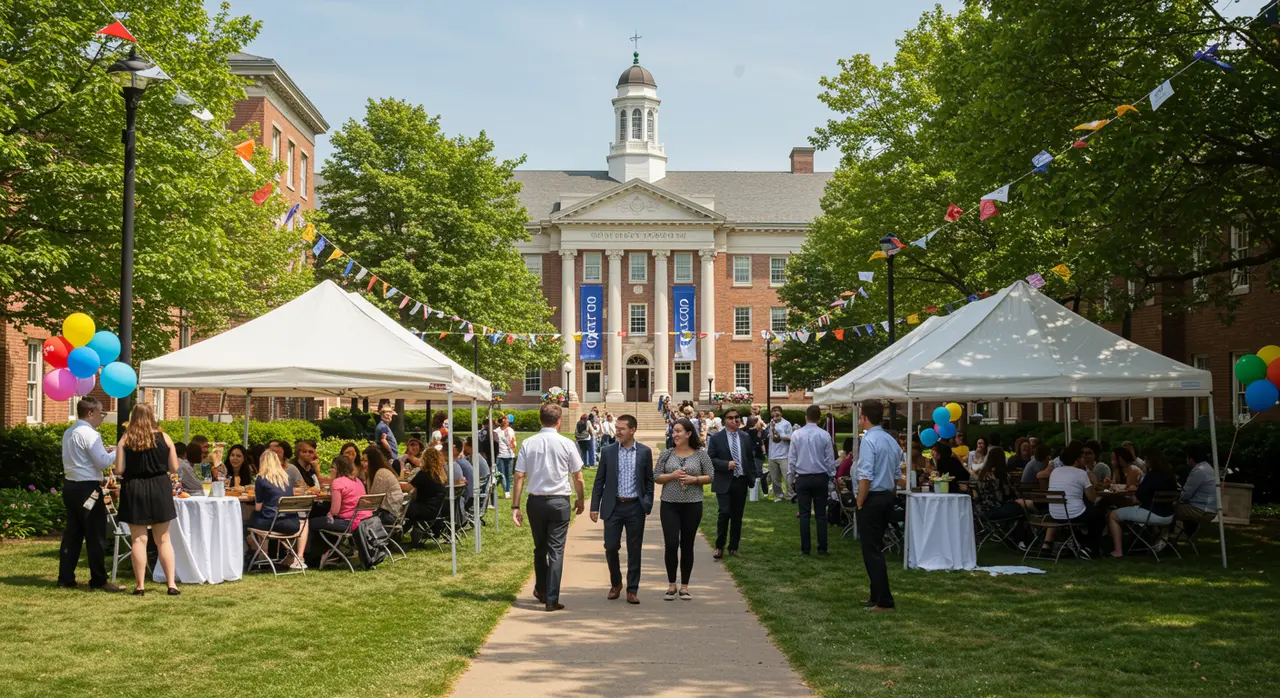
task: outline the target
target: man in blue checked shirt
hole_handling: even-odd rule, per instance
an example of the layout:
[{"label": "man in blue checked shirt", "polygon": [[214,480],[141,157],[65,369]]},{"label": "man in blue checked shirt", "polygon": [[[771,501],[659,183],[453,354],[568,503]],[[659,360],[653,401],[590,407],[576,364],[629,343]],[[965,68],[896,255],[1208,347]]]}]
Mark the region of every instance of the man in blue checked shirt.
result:
[{"label": "man in blue checked shirt", "polygon": [[635,416],[624,414],[615,420],[616,441],[602,449],[599,466],[592,490],[590,516],[592,523],[604,520],[604,538],[606,558],[610,573],[611,586],[607,599],[618,599],[623,588],[619,554],[624,528],[626,533],[628,567],[626,591],[628,603],[638,604],[638,586],[640,581],[642,548],[645,520],[652,510],[654,489],[652,450],[634,440],[637,424]]},{"label": "man in blue checked shirt", "polygon": [[883,405],[879,402],[862,402],[859,426],[865,431],[859,448],[856,472],[857,486],[857,520],[864,563],[870,582],[870,597],[864,605],[870,611],[892,611],[895,606],[890,589],[883,547],[883,537],[890,523],[895,499],[896,479],[903,461],[903,452],[896,440],[880,426],[883,416]]}]

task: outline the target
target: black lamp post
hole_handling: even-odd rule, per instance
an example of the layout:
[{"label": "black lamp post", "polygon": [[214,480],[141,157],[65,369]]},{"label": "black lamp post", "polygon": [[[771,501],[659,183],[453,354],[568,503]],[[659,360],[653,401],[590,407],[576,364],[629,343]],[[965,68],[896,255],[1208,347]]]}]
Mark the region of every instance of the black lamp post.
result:
[{"label": "black lamp post", "polygon": [[771,414],[772,375],[771,356],[771,348],[772,338],[765,336],[766,362],[766,411]]},{"label": "black lamp post", "polygon": [[714,381],[714,377],[709,377],[708,380],[708,400],[711,404],[715,405],[713,387]]},{"label": "black lamp post", "polygon": [[[126,58],[118,60],[105,70],[114,81],[121,86],[126,109],[126,126],[122,138],[124,146],[124,172],[119,336],[121,345],[119,361],[131,365],[132,328],[132,280],[133,274],[136,119],[138,104],[151,79],[139,74],[154,67],[149,63],[140,59],[134,46]],[[132,401],[131,395],[117,400],[117,431],[122,434],[122,425],[128,420]]]},{"label": "black lamp post", "polygon": [[572,368],[566,365],[565,372],[564,404],[567,408],[570,401],[570,395],[568,388],[570,381],[572,372]]},{"label": "black lamp post", "polygon": [[[894,261],[896,255],[904,246],[895,235],[890,234],[880,238],[880,246],[887,258],[887,302],[888,336],[889,344],[892,345],[896,340],[896,327],[894,293]],[[889,422],[891,430],[896,419],[896,403],[891,401],[889,405]]]}]

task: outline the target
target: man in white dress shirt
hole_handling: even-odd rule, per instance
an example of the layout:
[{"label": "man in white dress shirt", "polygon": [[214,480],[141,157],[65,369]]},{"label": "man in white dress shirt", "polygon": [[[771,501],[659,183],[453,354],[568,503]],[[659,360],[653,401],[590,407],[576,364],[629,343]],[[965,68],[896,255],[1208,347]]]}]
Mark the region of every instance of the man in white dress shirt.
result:
[{"label": "man in white dress shirt", "polygon": [[67,521],[60,548],[57,587],[73,588],[77,585],[75,574],[83,543],[87,548],[90,572],[89,589],[117,592],[124,589],[108,581],[104,560],[107,519],[102,487],[104,470],[114,464],[114,455],[104,448],[101,436],[96,428],[105,420],[101,405],[95,398],[85,397],[78,404],[76,422],[64,432],[62,440],[62,457],[65,477],[62,489]]},{"label": "man in white dress shirt", "polygon": [[540,408],[540,432],[522,442],[516,463],[512,518],[517,527],[522,526],[521,497],[527,482],[529,523],[534,542],[535,597],[549,611],[561,610],[565,607],[558,602],[563,565],[564,548],[571,517],[569,498],[572,490],[576,497],[575,512],[581,516],[585,508],[582,457],[574,443],[558,433],[562,412],[560,405],[548,403]]}]

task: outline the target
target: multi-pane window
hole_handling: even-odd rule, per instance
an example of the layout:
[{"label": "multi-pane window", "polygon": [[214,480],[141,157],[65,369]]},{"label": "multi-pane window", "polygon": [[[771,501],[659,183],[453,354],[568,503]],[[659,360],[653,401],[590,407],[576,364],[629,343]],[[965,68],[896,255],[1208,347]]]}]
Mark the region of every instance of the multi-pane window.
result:
[{"label": "multi-pane window", "polygon": [[770,286],[779,286],[785,284],[786,278],[786,268],[787,258],[783,257],[770,257]]},{"label": "multi-pane window", "polygon": [[542,255],[531,254],[522,256],[527,270],[537,278],[540,284],[543,280],[543,274]]},{"label": "multi-pane window", "polygon": [[751,261],[750,257],[744,256],[735,256],[733,259],[733,285],[751,285]]},{"label": "multi-pane window", "polygon": [[629,254],[629,277],[630,283],[643,283],[647,281],[647,253],[641,252],[633,252]]},{"label": "multi-pane window", "polygon": [[693,283],[693,254],[686,252],[674,254],[674,283]]},{"label": "multi-pane window", "polygon": [[542,394],[541,386],[542,380],[540,368],[532,367],[534,368],[526,368],[524,380],[524,394]]},{"label": "multi-pane window", "polygon": [[655,123],[655,116],[653,110],[647,110],[647,141],[652,144],[656,142]]},{"label": "multi-pane window", "polygon": [[734,307],[734,337],[749,337],[751,332],[751,307]]},{"label": "multi-pane window", "polygon": [[300,153],[299,178],[299,188],[303,199],[308,198],[308,191],[307,186],[309,162],[309,156],[305,153]]},{"label": "multi-pane window", "polygon": [[165,408],[165,393],[164,389],[151,389],[149,398],[154,412],[157,419],[163,419]]},{"label": "multi-pane window", "polygon": [[602,260],[600,252],[585,252],[583,255],[583,282],[600,282],[602,279],[602,273],[601,268]]},{"label": "multi-pane window", "polygon": [[294,160],[295,162],[296,145],[290,140],[287,149],[287,155],[286,180],[288,185],[291,189],[296,187]]},{"label": "multi-pane window", "polygon": [[272,131],[271,146],[271,154],[273,162],[280,160],[280,153],[281,133],[279,129],[273,127]]},{"label": "multi-pane window", "polygon": [[736,362],[734,365],[734,381],[733,390],[740,388],[747,392],[751,392],[751,364],[747,362]]},{"label": "multi-pane window", "polygon": [[637,108],[632,111],[632,140],[640,141],[644,139],[642,129],[642,114],[640,109]]},{"label": "multi-pane window", "polygon": [[[1209,412],[1209,396],[1201,396],[1194,399],[1193,412],[1193,425],[1198,427],[1202,417],[1207,419]],[[1192,358],[1192,365],[1194,368],[1209,371],[1209,359],[1208,355],[1194,355]]]},{"label": "multi-pane window", "polygon": [[625,109],[619,111],[619,130],[618,141],[621,142],[626,140],[627,130],[627,113]]},{"label": "multi-pane window", "polygon": [[[1232,226],[1230,230],[1230,253],[1232,261],[1247,257],[1249,246],[1247,232],[1240,228]],[[1231,270],[1231,284],[1233,293],[1245,293],[1249,291],[1250,280],[1248,267],[1241,267]]]},{"label": "multi-pane window", "polygon": [[786,395],[788,392],[787,386],[784,380],[779,376],[777,372],[771,372],[771,393],[774,395]]},{"label": "multi-pane window", "polygon": [[43,343],[37,340],[28,340],[27,345],[26,406],[26,418],[28,422],[36,423],[41,421],[42,417],[41,371],[42,367],[42,355]]},{"label": "multi-pane window", "polygon": [[641,304],[630,304],[629,309],[629,333],[633,335],[642,335],[647,334],[647,304],[639,303]]},{"label": "multi-pane window", "polygon": [[[1234,385],[1233,396],[1233,411],[1234,419],[1238,424],[1243,420],[1248,419],[1250,413],[1245,396],[1247,386],[1243,383],[1235,379],[1233,370],[1231,379]],[[1234,367],[1237,361],[1246,354],[1243,353],[1232,353],[1231,356],[1230,366]]]},{"label": "multi-pane window", "polygon": [[787,331],[787,315],[788,311],[786,307],[772,307],[770,310],[770,331],[779,333]]}]

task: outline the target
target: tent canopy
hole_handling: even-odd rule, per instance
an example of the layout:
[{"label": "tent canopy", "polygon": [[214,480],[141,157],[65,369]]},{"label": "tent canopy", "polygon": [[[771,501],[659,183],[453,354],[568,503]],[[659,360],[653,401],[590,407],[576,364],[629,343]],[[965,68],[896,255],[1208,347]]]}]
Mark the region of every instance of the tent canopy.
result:
[{"label": "tent canopy", "polygon": [[349,294],[327,279],[297,298],[253,320],[191,346],[141,364],[139,383],[140,387],[219,391],[242,395],[281,397],[335,396],[346,398],[432,399],[445,397],[449,391],[460,397],[488,401],[492,395],[491,384],[435,350],[357,294]]},{"label": "tent canopy", "polygon": [[1184,397],[1209,395],[1212,387],[1210,373],[1181,363],[1129,341],[1084,318],[1042,294],[1021,280],[988,298],[970,304],[930,326],[927,322],[863,365],[815,391],[815,401],[826,404],[856,402],[866,399],[899,400],[911,399],[942,400],[974,398],[1005,400],[1031,400],[1067,398],[1114,400],[1132,397]]}]

